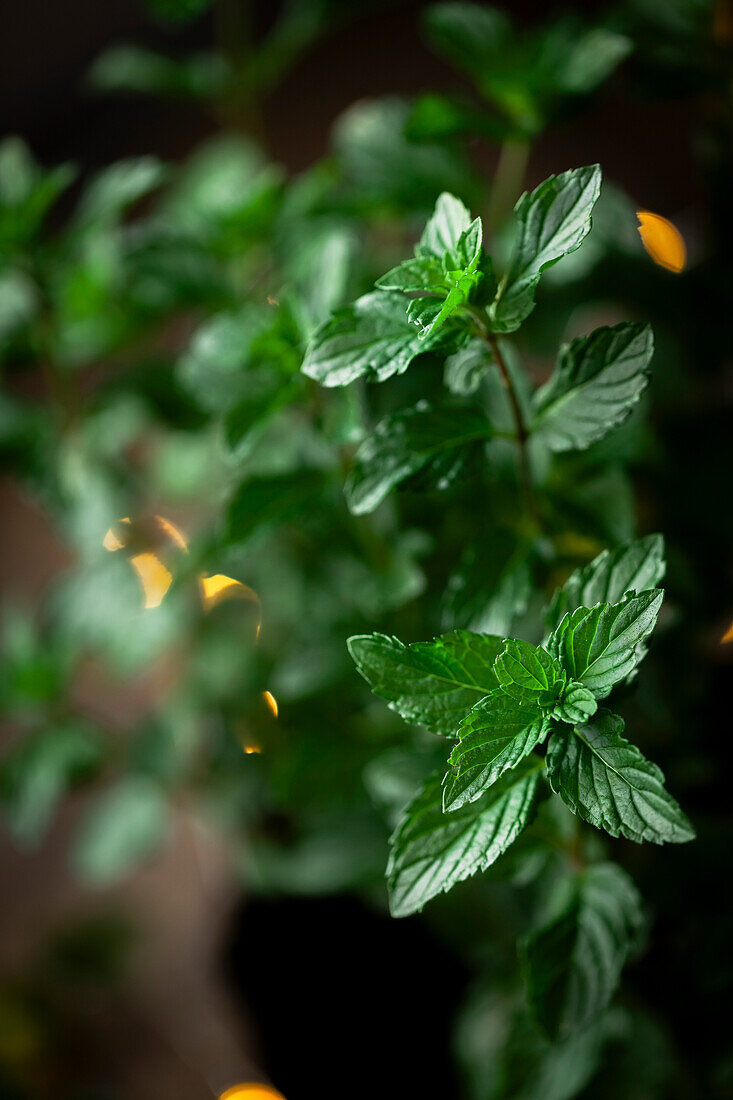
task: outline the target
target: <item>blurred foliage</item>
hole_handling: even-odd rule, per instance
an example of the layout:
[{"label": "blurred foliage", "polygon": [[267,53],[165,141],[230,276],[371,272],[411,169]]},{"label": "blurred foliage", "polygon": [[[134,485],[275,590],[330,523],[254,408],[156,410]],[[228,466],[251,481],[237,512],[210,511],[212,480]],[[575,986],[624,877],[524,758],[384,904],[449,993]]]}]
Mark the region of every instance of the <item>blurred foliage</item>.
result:
[{"label": "blurred foliage", "polygon": [[[725,1020],[726,932],[714,875],[731,836],[718,733],[724,666],[717,640],[731,614],[720,593],[729,587],[731,519],[719,491],[728,464],[729,412],[723,405],[728,337],[733,21],[728,4],[704,0],[622,2],[592,27],[579,15],[524,31],[503,12],[470,3],[438,4],[425,16],[425,41],[471,80],[472,91],[358,102],[335,121],[329,155],[296,177],[271,161],[256,134],[257,104],[315,38],[345,14],[326,0],[291,0],[256,49],[225,33],[222,49],[177,60],[118,45],[95,63],[90,80],[101,91],[168,95],[209,105],[228,126],[178,166],[146,156],[120,161],[91,177],[69,165],[46,170],[18,136],[0,143],[0,459],[4,471],[39,507],[64,546],[67,564],[38,608],[9,599],[0,636],[0,702],[10,730],[0,761],[0,808],[17,843],[41,845],[66,797],[81,805],[69,863],[82,878],[99,886],[131,872],[164,846],[174,811],[182,805],[214,820],[237,854],[250,891],[323,894],[354,890],[382,907],[386,840],[401,808],[436,764],[435,737],[404,724],[371,696],[350,663],[344,640],[367,629],[419,640],[454,626],[542,636],[541,609],[554,587],[604,547],[659,528],[669,542],[668,614],[641,678],[628,688],[624,713],[696,820],[701,839],[694,851],[666,855],[612,845],[663,920],[659,946],[631,975],[627,993],[585,1032],[553,1045],[538,1034],[516,989],[516,938],[538,924],[553,884],[566,872],[574,835],[569,815],[541,810],[520,850],[419,917],[470,964],[476,980],[456,1028],[455,1049],[467,1099],[731,1097]],[[589,236],[577,252],[547,275],[517,346],[538,382],[548,377],[550,351],[594,316],[651,318],[658,344],[652,398],[620,430],[581,454],[531,456],[543,503],[541,531],[518,508],[518,473],[513,442],[497,437],[452,480],[408,479],[370,514],[351,514],[343,492],[357,448],[378,421],[445,391],[477,399],[498,426],[511,420],[496,370],[467,349],[448,360],[433,350],[383,386],[320,387],[299,370],[315,329],[407,254],[439,193],[447,189],[481,212],[501,255],[534,140],[557,120],[583,109],[620,65],[629,94],[701,96],[699,147],[712,202],[696,261],[678,277],[652,263],[637,236],[633,197],[606,185]],[[49,1004],[11,983],[0,986],[0,1092],[36,1096],[32,1066],[49,1057],[43,1022]],[[127,936],[94,928],[55,952],[59,969],[112,973]],[[139,558],[154,554],[172,580],[157,607],[144,608]],[[200,578],[220,573],[242,583],[260,598],[203,602]],[[209,3],[148,1],[152,16],[175,24],[204,15]],[[471,158],[476,140],[502,144],[490,187]],[[118,550],[104,548],[124,517],[132,520]],[[704,1043],[694,1037],[701,1004],[710,1022]],[[218,0],[212,14],[227,22],[238,5]],[[104,683],[93,708],[80,684]],[[185,547],[156,520],[161,515],[184,533]],[[554,856],[538,853],[537,836],[553,837]],[[263,697],[267,690],[279,701],[277,718]]]}]

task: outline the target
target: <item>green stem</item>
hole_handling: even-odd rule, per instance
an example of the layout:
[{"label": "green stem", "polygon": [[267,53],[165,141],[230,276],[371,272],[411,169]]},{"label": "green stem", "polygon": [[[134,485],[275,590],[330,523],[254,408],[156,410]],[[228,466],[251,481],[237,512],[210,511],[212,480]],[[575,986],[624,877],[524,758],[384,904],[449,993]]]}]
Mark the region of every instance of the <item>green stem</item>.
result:
[{"label": "green stem", "polygon": [[521,191],[530,151],[529,143],[525,140],[507,140],[502,144],[490,196],[485,221],[488,234],[492,236],[509,216]]},{"label": "green stem", "polygon": [[476,322],[478,335],[488,346],[499,371],[503,385],[507,393],[515,425],[515,438],[518,445],[520,474],[527,510],[534,520],[539,526],[539,516],[534,495],[528,452],[529,431],[524,419],[515,386],[495,334],[489,331],[480,316],[474,313],[473,317]]},{"label": "green stem", "polygon": [[214,7],[215,19],[215,32],[218,51],[229,61],[233,74],[233,80],[218,108],[221,123],[226,127],[232,126],[252,135],[262,143],[264,137],[261,107],[252,81],[251,62],[255,49],[252,32],[252,19],[249,0],[220,0]]}]

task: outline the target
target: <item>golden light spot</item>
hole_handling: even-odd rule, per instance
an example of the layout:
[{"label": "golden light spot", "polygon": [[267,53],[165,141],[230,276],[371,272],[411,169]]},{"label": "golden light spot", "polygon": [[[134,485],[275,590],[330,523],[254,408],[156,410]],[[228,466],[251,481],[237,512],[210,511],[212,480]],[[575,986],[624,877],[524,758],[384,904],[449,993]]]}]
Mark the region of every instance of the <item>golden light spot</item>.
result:
[{"label": "golden light spot", "polygon": [[[202,601],[205,611],[210,610],[222,601],[232,598],[239,598],[253,602],[260,606],[260,599],[256,592],[248,586],[232,578],[222,574],[218,574],[211,576],[199,576],[199,587]],[[257,625],[257,634],[259,634],[261,622],[261,616]]]},{"label": "golden light spot", "polygon": [[187,542],[185,537],[178,527],[169,520],[162,516],[156,514],[154,518],[163,532],[167,534],[172,541],[185,551],[188,549]]},{"label": "golden light spot", "polygon": [[279,300],[273,296],[268,294],[266,299],[268,304],[272,306],[279,306]]},{"label": "golden light spot", "polygon": [[147,609],[158,607],[169,588],[172,582],[172,575],[156,555],[149,553],[141,553],[130,558],[130,563],[137,572],[142,584],[145,599],[144,606]]},{"label": "golden light spot", "polygon": [[219,1100],[285,1100],[282,1094],[278,1091],[270,1086],[259,1083],[247,1083],[233,1086],[221,1093]]},{"label": "golden light spot", "polygon": [[263,698],[272,713],[277,718],[279,710],[277,701],[272,693],[268,690],[263,692]]},{"label": "golden light spot", "polygon": [[725,644],[733,642],[733,621],[721,638],[721,644]]},{"label": "golden light spot", "polygon": [[[110,526],[103,539],[103,547],[109,551],[116,551],[124,547],[125,543],[118,536]],[[118,522],[129,525],[131,521],[129,517],[125,517]]]},{"label": "golden light spot", "polygon": [[647,211],[636,211],[640,223],[638,230],[644,247],[654,262],[672,272],[679,273],[685,268],[687,255],[685,242],[679,230],[667,219],[660,215]]},{"label": "golden light spot", "polygon": [[246,744],[242,747],[245,754],[261,754],[262,750],[260,746],[255,744]]}]

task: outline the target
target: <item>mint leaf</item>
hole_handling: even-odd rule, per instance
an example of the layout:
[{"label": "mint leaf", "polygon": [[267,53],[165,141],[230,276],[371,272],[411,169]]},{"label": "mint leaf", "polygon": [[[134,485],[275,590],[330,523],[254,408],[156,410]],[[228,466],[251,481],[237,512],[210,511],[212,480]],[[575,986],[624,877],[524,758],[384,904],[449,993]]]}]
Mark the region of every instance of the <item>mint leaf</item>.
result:
[{"label": "mint leaf", "polygon": [[411,141],[419,143],[448,140],[466,135],[480,135],[495,142],[504,140],[512,135],[513,129],[508,120],[477,107],[457,96],[449,96],[433,93],[426,93],[415,99],[406,129],[406,134]]},{"label": "mint leaf", "polygon": [[[429,8],[426,21],[429,37],[438,50],[474,78],[481,95],[493,102],[509,122],[515,135],[535,135],[547,120],[557,113],[566,98],[585,94],[609,75],[632,47],[631,40],[601,27],[587,29],[576,19],[552,20],[548,25],[529,32],[515,33],[504,14],[494,9],[471,3],[448,3]],[[438,114],[437,133],[441,124],[448,133],[469,128],[470,119],[444,110]],[[502,139],[502,134],[489,133],[493,140]],[[477,124],[471,128],[480,134],[482,127]]]},{"label": "mint leaf", "polygon": [[585,722],[597,711],[597,703],[595,697],[589,689],[578,683],[571,681],[563,690],[561,698],[551,712],[551,716],[563,722],[573,724]]},{"label": "mint leaf", "polygon": [[422,339],[406,319],[404,298],[401,294],[374,292],[362,296],[351,306],[338,311],[315,331],[308,346],[302,367],[303,372],[327,387],[344,386],[363,376],[369,381],[381,382],[394,375],[403,373],[417,356],[438,346],[442,337],[431,334]]},{"label": "mint leaf", "polygon": [[459,350],[445,360],[444,371],[444,382],[449,391],[458,396],[468,396],[476,392],[484,376],[492,364],[493,359],[489,346],[482,340],[474,339],[466,347]]},{"label": "mint leaf", "polygon": [[476,802],[450,814],[443,814],[441,802],[441,775],[437,773],[427,780],[420,792],[405,810],[402,820],[391,837],[387,876],[391,914],[396,917],[407,916],[422,909],[429,900],[479,871],[486,870],[509,846],[527,824],[532,810],[541,762],[531,760],[507,773]]},{"label": "mint leaf", "polygon": [[[485,1100],[503,1100],[504,1096],[516,1100],[573,1100],[584,1095],[585,1100],[598,1099],[593,1082],[601,1080],[605,1087],[607,1080],[607,1048],[625,1029],[626,1020],[618,1008],[612,1007],[594,1020],[588,1027],[560,1042],[550,1042],[532,1022],[528,1013],[516,1014],[508,1039],[498,1027],[492,1030],[498,1033],[494,1041],[500,1044],[496,1059],[488,1065],[500,1067],[501,1092],[493,1091],[485,1096]],[[645,1094],[631,1095],[621,1092],[625,1100],[652,1100],[652,1096]],[[491,1034],[494,1017],[487,1021],[485,1030]],[[607,1098],[617,1095],[604,1089],[602,1094]],[[484,1100],[484,1094],[478,1092],[474,1095]],[[602,1065],[602,1074],[597,1073]]]},{"label": "mint leaf", "polygon": [[360,672],[375,693],[387,701],[389,706],[409,722],[424,724],[432,732],[454,736],[462,718],[477,700],[498,686],[492,666],[503,645],[503,639],[489,635],[474,634],[468,631],[454,631],[433,640],[405,645],[397,639],[380,634],[354,636],[347,641],[349,651]]},{"label": "mint leaf", "polygon": [[632,590],[637,594],[658,586],[665,575],[664,539],[660,534],[653,534],[610,550],[604,550],[588,564],[573,572],[563,585],[554,594],[545,616],[550,629],[557,627],[566,612],[570,612],[581,606],[590,607],[602,602],[616,603]]},{"label": "mint leaf", "polygon": [[273,361],[273,346],[274,340],[272,311],[250,302],[237,310],[218,313],[196,328],[188,346],[177,363],[177,376],[183,386],[202,407],[212,412],[226,413],[242,401],[256,402],[259,397],[273,396],[282,379],[282,368],[287,364]]},{"label": "mint leaf", "polygon": [[72,859],[75,868],[84,879],[96,885],[107,885],[129,873],[154,854],[163,844],[170,831],[170,810],[163,791],[152,781],[141,776],[131,776],[120,781],[89,807],[76,834]]},{"label": "mint leaf", "polygon": [[666,791],[662,771],[643,756],[639,749],[621,736],[625,726],[622,718],[602,709],[592,723],[578,726],[575,730],[555,734],[550,742],[547,755],[548,778],[553,789],[577,815],[615,837],[622,836],[637,842],[682,843],[694,838],[693,828],[675,800]]},{"label": "mint leaf", "polygon": [[638,646],[653,631],[664,594],[662,590],[651,590],[636,596],[630,596],[616,604],[600,604],[592,608],[582,607],[565,616],[548,640],[547,647],[549,653],[557,659],[572,679],[590,689],[597,698],[605,698],[615,684],[624,679],[632,672],[643,655]]},{"label": "mint leaf", "polygon": [[606,1008],[617,986],[622,968],[638,942],[643,923],[641,899],[631,879],[620,867],[610,863],[601,863],[590,867],[576,877],[570,899],[558,916],[525,938],[520,945],[520,957],[530,1007],[546,1034],[555,1041],[563,1039],[587,1026]]},{"label": "mint leaf", "polygon": [[559,90],[566,94],[583,95],[590,91],[609,76],[623,59],[632,51],[633,43],[629,38],[603,27],[591,27],[575,33],[573,42],[568,43],[561,31],[555,35],[557,54],[546,58]]},{"label": "mint leaf", "polygon": [[349,202],[356,202],[360,210],[373,205],[380,211],[397,208],[412,213],[430,208],[441,191],[448,190],[455,194],[479,193],[475,174],[466,156],[461,150],[433,143],[417,143],[406,138],[406,130],[411,112],[410,104],[401,99],[390,96],[374,100],[361,100],[347,109],[337,120],[333,131],[335,152],[344,177]]},{"label": "mint leaf", "polygon": [[415,259],[406,261],[380,278],[376,285],[382,289],[399,290],[405,293],[418,294],[407,306],[408,321],[419,327],[422,340],[433,333],[470,300],[471,294],[487,274],[492,275],[491,263],[482,253],[482,226],[479,217],[471,221],[469,212],[461,200],[444,191],[439,197],[432,215],[415,250]]},{"label": "mint leaf", "polygon": [[409,321],[420,328],[420,338],[422,339],[434,332],[469,301],[472,291],[479,284],[483,273],[475,271],[457,272],[446,273],[444,295],[438,302],[431,296],[417,298],[410,302],[407,309],[407,316]]},{"label": "mint leaf", "polygon": [[377,280],[375,285],[381,290],[396,290],[405,293],[415,293],[423,291],[430,291],[442,294],[444,278],[443,268],[437,259],[426,256],[417,256],[405,261],[382,276]]},{"label": "mint leaf", "polygon": [[0,762],[0,806],[12,834],[21,844],[30,846],[40,840],[60,800],[75,783],[93,776],[103,758],[103,747],[95,732],[81,725],[71,723],[56,725],[37,731],[13,746]]},{"label": "mint leaf", "polygon": [[566,681],[566,676],[558,662],[543,649],[521,639],[506,639],[504,650],[497,659],[494,665],[494,671],[500,686],[505,693],[518,702],[526,704],[532,704],[536,707],[547,707],[555,704]]},{"label": "mint leaf", "polygon": [[448,760],[455,770],[446,774],[444,781],[443,807],[445,811],[453,811],[481,796],[486,789],[493,785],[506,770],[515,766],[547,737],[550,727],[550,721],[534,705],[522,705],[499,690],[494,690],[471,709],[461,722],[458,729],[459,740]]},{"label": "mint leaf", "polygon": [[459,261],[448,265],[451,267],[467,266],[479,257],[482,244],[482,226],[479,218],[472,220],[468,209],[458,198],[447,192],[442,192],[438,199],[433,213],[426,225],[418,245],[417,254],[423,256],[427,253],[442,262],[448,253],[449,259]]},{"label": "mint leaf", "polygon": [[285,475],[254,478],[241,484],[228,506],[226,518],[226,535],[232,542],[242,543],[261,530],[297,521],[301,523],[312,514],[315,506],[323,501],[324,479],[321,470],[304,469]]},{"label": "mint leaf", "polygon": [[553,451],[585,449],[624,421],[640,398],[648,382],[650,361],[654,350],[653,333],[648,325],[624,322],[614,326],[598,328],[588,336],[578,338],[561,348],[556,367],[548,382],[535,395],[534,403],[536,416],[531,428],[533,436],[539,438]]},{"label": "mint leaf", "polygon": [[99,172],[86,187],[80,199],[74,218],[75,228],[87,228],[94,223],[108,223],[120,217],[125,210],[164,182],[166,175],[166,168],[156,157],[142,156],[118,161]]},{"label": "mint leaf", "polygon": [[105,92],[134,92],[181,98],[210,98],[223,94],[231,78],[231,69],[224,57],[213,53],[200,53],[176,60],[147,49],[128,44],[111,47],[95,60],[88,75],[88,80],[93,89]]},{"label": "mint leaf", "polygon": [[511,24],[505,15],[496,9],[473,3],[452,2],[433,5],[426,13],[426,28],[430,39],[437,48],[463,70],[479,78],[485,75],[487,69],[510,43],[512,38]]},{"label": "mint leaf", "polygon": [[533,310],[535,292],[542,272],[579,246],[591,228],[591,212],[600,192],[601,170],[598,164],[549,177],[531,193],[525,192],[516,204],[517,234],[509,267],[501,282],[490,312],[493,329],[498,332],[514,332]]},{"label": "mint leaf", "polygon": [[475,544],[467,547],[456,570],[449,579],[444,598],[444,624],[446,628],[458,627],[505,636],[511,634],[515,618],[525,612],[532,588],[530,561],[533,549],[532,543],[518,536],[516,532],[494,526],[483,532]]},{"label": "mint leaf", "polygon": [[356,515],[372,512],[396,485],[421,470],[431,474],[441,489],[447,487],[460,470],[468,446],[490,438],[491,426],[481,410],[460,408],[433,410],[424,400],[412,408],[384,418],[357,451],[354,465],[346,481],[345,489],[349,510]]}]

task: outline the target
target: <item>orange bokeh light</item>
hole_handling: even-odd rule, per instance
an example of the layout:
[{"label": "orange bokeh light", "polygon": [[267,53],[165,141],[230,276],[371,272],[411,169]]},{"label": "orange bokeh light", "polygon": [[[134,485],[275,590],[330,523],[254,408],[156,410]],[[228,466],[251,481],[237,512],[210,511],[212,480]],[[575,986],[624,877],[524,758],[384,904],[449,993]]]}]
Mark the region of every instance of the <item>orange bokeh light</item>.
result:
[{"label": "orange bokeh light", "polygon": [[263,692],[263,697],[267,705],[274,716],[274,717],[278,717],[279,710],[277,701],[273,694],[268,690]]},{"label": "orange bokeh light", "polygon": [[278,1091],[270,1086],[259,1083],[247,1083],[233,1086],[221,1093],[219,1100],[285,1100],[282,1094]]},{"label": "orange bokeh light", "polygon": [[681,272],[686,265],[687,253],[684,239],[674,224],[662,216],[645,210],[641,210],[636,212],[640,223],[638,229],[644,248],[656,264],[675,273]]}]

